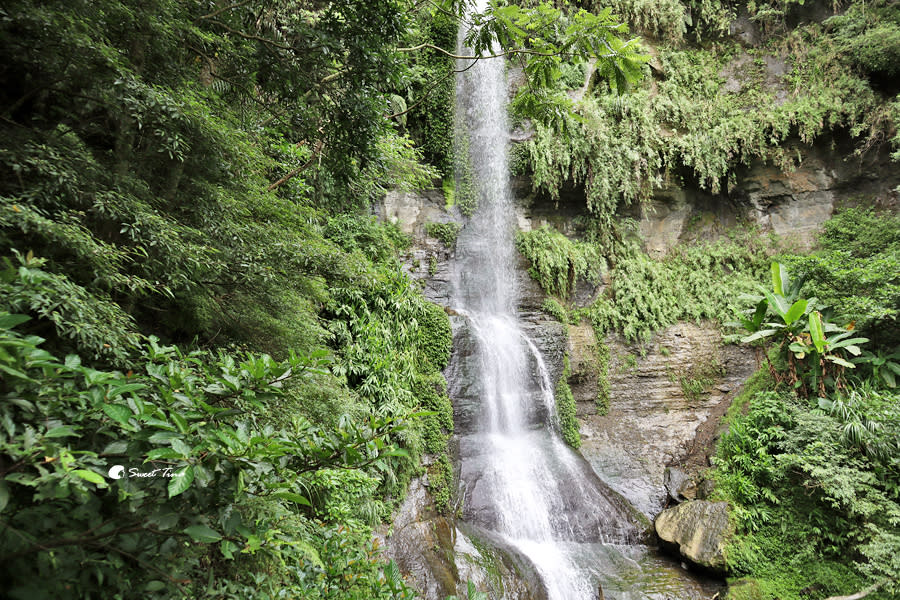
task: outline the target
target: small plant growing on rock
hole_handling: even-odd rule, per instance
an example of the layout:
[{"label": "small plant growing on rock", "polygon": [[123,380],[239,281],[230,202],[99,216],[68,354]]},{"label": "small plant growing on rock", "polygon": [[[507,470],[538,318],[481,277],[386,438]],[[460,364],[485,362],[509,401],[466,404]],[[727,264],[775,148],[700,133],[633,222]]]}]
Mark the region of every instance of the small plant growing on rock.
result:
[{"label": "small plant growing on rock", "polygon": [[429,222],[425,226],[426,235],[437,239],[443,243],[447,248],[452,249],[455,245],[461,226],[460,224],[454,222],[442,223]]}]

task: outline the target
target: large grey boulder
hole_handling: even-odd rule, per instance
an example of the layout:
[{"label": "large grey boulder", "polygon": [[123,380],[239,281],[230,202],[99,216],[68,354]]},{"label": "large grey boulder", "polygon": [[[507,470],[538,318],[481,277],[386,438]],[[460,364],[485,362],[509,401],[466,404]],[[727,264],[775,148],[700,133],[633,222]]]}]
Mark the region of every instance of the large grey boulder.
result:
[{"label": "large grey boulder", "polygon": [[711,502],[703,500],[694,500],[677,505],[660,513],[655,522],[657,535],[663,540],[678,546],[680,554],[689,561],[706,568],[722,572],[725,568],[724,549],[732,533],[728,517],[727,502]]}]

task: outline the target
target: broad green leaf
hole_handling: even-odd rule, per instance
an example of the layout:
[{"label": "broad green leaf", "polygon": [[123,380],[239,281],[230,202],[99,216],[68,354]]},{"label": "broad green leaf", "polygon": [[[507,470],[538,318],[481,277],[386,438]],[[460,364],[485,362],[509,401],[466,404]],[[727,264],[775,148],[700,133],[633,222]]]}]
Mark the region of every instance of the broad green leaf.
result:
[{"label": "broad green leaf", "polygon": [[187,490],[190,486],[194,479],[194,471],[192,466],[188,465],[175,472],[168,485],[168,494],[169,498],[175,497]]},{"label": "broad green leaf", "polygon": [[819,354],[823,353],[825,346],[825,340],[820,313],[816,311],[810,313],[809,318],[809,326],[811,339],[816,349]]},{"label": "broad green leaf", "polygon": [[5,314],[0,314],[0,329],[11,329],[16,326],[27,321],[31,320],[31,317],[27,315],[3,313]]},{"label": "broad green leaf", "polygon": [[69,437],[78,435],[78,433],[73,426],[66,425],[62,426],[56,427],[48,431],[44,435],[44,437],[48,438]]},{"label": "broad green leaf", "polygon": [[787,301],[782,295],[775,295],[768,291],[764,291],[769,305],[782,320],[786,322],[786,316],[790,307],[788,306]]},{"label": "broad green leaf", "polygon": [[807,306],[807,300],[803,299],[799,299],[793,304],[787,312],[784,318],[786,324],[790,325],[798,319],[805,313]]},{"label": "broad green leaf", "polygon": [[842,358],[835,355],[825,355],[825,358],[830,361],[847,368],[855,368],[855,365]]},{"label": "broad green leaf", "polygon": [[16,378],[25,380],[34,383],[38,383],[37,381],[29,377],[23,372],[13,368],[0,364],[0,371],[4,372]]},{"label": "broad green leaf", "polygon": [[831,341],[828,341],[828,348],[831,350],[842,348],[844,348],[856,356],[858,356],[861,352],[857,345],[869,342],[868,338],[857,337],[859,338],[844,339],[835,342]]},{"label": "broad green leaf", "polygon": [[183,530],[183,533],[187,534],[195,541],[203,543],[211,543],[216,542],[222,539],[222,537],[219,533],[207,526],[203,525],[194,525]]},{"label": "broad green leaf", "polygon": [[747,328],[752,332],[757,331],[762,323],[766,314],[768,307],[768,299],[763,298],[758,303],[751,321],[752,327]]},{"label": "broad green leaf", "polygon": [[779,330],[773,329],[764,329],[766,330],[761,330],[749,336],[741,338],[741,343],[748,343],[760,339],[774,335]]},{"label": "broad green leaf", "polygon": [[105,414],[115,421],[123,425],[129,425],[129,421],[133,415],[132,411],[127,406],[116,404],[105,404],[101,407]]},{"label": "broad green leaf", "polygon": [[186,458],[191,455],[191,447],[182,440],[180,439],[171,439],[171,448],[181,456]]},{"label": "broad green leaf", "polygon": [[169,447],[158,448],[148,452],[146,461],[150,461],[164,459],[177,459],[182,457],[182,454]]},{"label": "broad green leaf", "polygon": [[146,384],[138,383],[130,383],[115,387],[109,391],[109,396],[112,398],[143,389],[147,388]]},{"label": "broad green leaf", "polygon": [[155,433],[148,438],[148,441],[155,444],[167,443],[173,439],[180,438],[182,435],[174,431],[163,431]]},{"label": "broad green leaf", "polygon": [[787,273],[783,265],[777,262],[771,262],[771,273],[774,293],[783,297],[788,286]]},{"label": "broad green leaf", "polygon": [[188,433],[188,425],[186,420],[180,413],[173,411],[170,414],[170,416],[181,433]]},{"label": "broad green leaf", "polygon": [[92,471],[81,469],[77,469],[72,471],[73,474],[87,481],[96,484],[99,488],[104,488],[108,487],[107,483],[102,476]]},{"label": "broad green leaf", "polygon": [[144,588],[144,592],[155,592],[164,590],[166,588],[166,584],[162,581],[158,580],[152,580],[147,583]]},{"label": "broad green leaf", "polygon": [[9,501],[10,496],[8,487],[5,481],[0,480],[0,513],[6,507]]},{"label": "broad green leaf", "polygon": [[231,540],[222,540],[220,546],[220,550],[222,554],[225,558],[230,560],[234,559],[234,552],[239,551],[239,546]]},{"label": "broad green leaf", "polygon": [[303,505],[308,506],[312,506],[309,500],[302,495],[287,491],[280,491],[272,494],[274,496],[280,498]]},{"label": "broad green leaf", "polygon": [[125,441],[119,440],[110,443],[103,449],[102,454],[105,455],[120,454],[124,454],[127,450],[129,444]]}]

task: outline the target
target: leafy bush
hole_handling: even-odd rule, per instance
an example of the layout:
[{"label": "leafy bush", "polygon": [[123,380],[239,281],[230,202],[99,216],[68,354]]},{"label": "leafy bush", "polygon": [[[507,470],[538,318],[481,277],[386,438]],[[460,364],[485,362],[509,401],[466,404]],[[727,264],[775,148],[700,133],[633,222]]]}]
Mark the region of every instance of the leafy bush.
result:
[{"label": "leafy bush", "polygon": [[871,3],[852,3],[844,13],[826,20],[825,25],[834,32],[835,39],[839,47],[852,64],[867,74],[871,74],[888,79],[900,75],[900,13],[895,4],[882,0]]},{"label": "leafy bush", "polygon": [[[897,396],[862,387],[845,396],[829,402],[824,412],[788,396],[765,392],[753,396],[748,414],[736,417],[723,437],[714,463],[718,493],[733,503],[741,532],[730,552],[730,568],[735,572],[771,580],[765,586],[781,586],[783,598],[800,598],[802,589],[814,583],[828,586],[819,593],[845,593],[858,590],[871,582],[882,584],[886,592],[895,589],[900,537],[893,533],[900,524],[900,471],[896,462],[897,435],[900,425]],[[845,576],[823,576],[822,570]],[[845,557],[857,557],[848,565]],[[774,549],[780,546],[789,552]]]},{"label": "leafy bush", "polygon": [[[784,142],[797,137],[805,145],[831,130],[849,131],[853,137],[872,144],[896,134],[895,113],[864,75],[847,68],[843,38],[817,24],[808,24],[787,33],[770,51],[785,58],[790,68],[777,87],[760,85],[768,76],[762,60],[748,64],[738,76],[742,87],[733,93],[726,90],[722,73],[740,53],[758,54],[759,50],[748,51],[735,42],[719,41],[705,49],[660,47],[658,69],[664,75],[644,82],[625,96],[610,95],[606,84],[593,85],[593,92],[576,104],[577,118],[570,118],[565,129],[572,132],[564,137],[554,129],[536,123],[534,137],[524,143],[528,151],[533,187],[557,201],[561,189],[583,186],[586,206],[608,232],[614,228],[618,208],[651,200],[655,190],[667,183],[694,185],[718,195],[736,184],[738,166],[755,161],[767,161],[789,173],[802,158],[805,148],[788,150]],[[656,3],[619,0],[613,5],[667,38],[677,35],[688,13],[696,22],[708,16],[728,30],[730,8],[717,1],[692,2],[689,12],[677,2]],[[862,60],[890,62],[896,44],[888,51],[894,33],[884,16],[868,40],[849,35]],[[853,10],[864,11],[861,2]]]},{"label": "leafy bush", "polygon": [[572,241],[562,234],[544,225],[541,229],[524,232],[519,232],[516,237],[516,247],[530,262],[529,274],[542,285],[545,291],[566,300],[574,290],[579,277],[595,282],[599,279],[602,260],[596,249],[590,244]]},{"label": "leafy bush", "polygon": [[[365,423],[346,421],[335,431],[320,429],[298,415],[282,431],[265,424],[257,414],[277,405],[286,379],[304,377],[328,365],[325,355],[296,356],[280,363],[265,355],[247,355],[239,359],[227,354],[185,353],[151,338],[133,372],[102,371],[85,366],[74,353],[61,360],[41,348],[42,338],[18,334],[13,328],[29,318],[2,312],[0,316],[1,423],[0,458],[4,467],[0,488],[4,579],[11,598],[77,597],[112,593],[194,595],[206,589],[252,582],[263,562],[280,565],[273,583],[298,572],[321,578],[328,549],[305,510],[320,511],[329,520],[345,518],[330,500],[318,506],[305,495],[311,484],[339,466],[370,487],[375,481],[363,471],[377,472],[401,456],[392,440],[402,429],[398,422],[373,417]],[[348,573],[356,577],[371,568],[368,562],[340,573],[324,574],[324,578],[340,587]],[[376,575],[362,586],[374,597],[386,597]],[[248,569],[228,567],[230,561]]]},{"label": "leafy bush", "polygon": [[900,216],[878,213],[870,209],[852,208],[840,212],[827,222],[819,241],[821,248],[808,256],[791,256],[784,259],[794,272],[801,273],[806,277],[805,292],[834,307],[836,315],[843,320],[855,323],[856,328],[863,331],[878,344],[889,349],[900,342],[900,327],[897,322],[900,311]]},{"label": "leafy bush", "polygon": [[755,290],[755,279],[766,265],[765,250],[746,233],[732,240],[724,239],[714,242],[680,247],[661,260],[656,260],[637,252],[618,260],[605,295],[589,306],[576,312],[578,317],[588,317],[599,335],[616,330],[622,332],[626,339],[647,341],[653,333],[680,320],[697,320],[706,319],[723,321],[743,308],[738,296]]},{"label": "leafy bush", "polygon": [[566,324],[570,323],[570,318],[567,309],[554,298],[550,297],[543,302],[541,308],[543,311],[556,319],[561,323]]},{"label": "leafy bush", "polygon": [[457,237],[461,228],[460,224],[454,222],[442,223],[436,223],[430,222],[426,224],[425,229],[428,236],[438,239],[448,248],[452,249],[455,245]]}]

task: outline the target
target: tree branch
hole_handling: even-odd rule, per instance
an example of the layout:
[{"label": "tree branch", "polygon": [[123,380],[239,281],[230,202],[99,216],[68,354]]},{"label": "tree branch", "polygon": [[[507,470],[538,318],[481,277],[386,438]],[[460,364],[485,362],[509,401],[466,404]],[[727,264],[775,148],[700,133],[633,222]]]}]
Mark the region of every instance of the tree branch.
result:
[{"label": "tree branch", "polygon": [[270,46],[285,50],[293,50],[292,46],[280,44],[272,40],[255,35],[249,34],[233,29],[227,25],[217,20],[209,19],[209,22],[219,26],[228,32],[243,38],[260,42],[268,46]]},{"label": "tree branch", "polygon": [[575,55],[573,53],[557,52],[551,53],[525,49],[514,49],[495,54],[485,55],[458,55],[450,52],[436,45],[426,42],[416,46],[404,48],[396,48],[400,52],[413,52],[425,49],[431,49],[443,54],[453,59],[466,60],[475,60],[482,59],[497,58],[522,54],[529,55],[544,56],[548,57],[553,56],[563,56],[570,57]]},{"label": "tree branch", "polygon": [[210,19],[224,12],[229,11],[244,5],[248,4],[251,0],[245,0],[222,8],[206,15],[198,17],[193,21],[196,23],[201,20]]},{"label": "tree branch", "polygon": [[[89,544],[98,540],[121,534],[133,533],[138,531],[147,530],[142,524],[137,526],[118,528],[105,533],[85,537],[84,533],[80,536],[72,538],[63,538],[46,542],[41,544],[34,542],[32,547],[0,557],[0,563],[6,562],[14,558],[69,545],[78,545]],[[88,533],[96,529],[96,526],[84,532]]]},{"label": "tree branch", "polygon": [[304,164],[290,172],[282,178],[271,184],[267,187],[267,191],[272,191],[296,176],[311,166],[317,159],[324,145],[324,141],[320,140],[316,144],[316,146],[310,159]]}]

